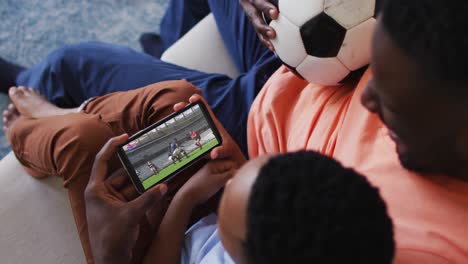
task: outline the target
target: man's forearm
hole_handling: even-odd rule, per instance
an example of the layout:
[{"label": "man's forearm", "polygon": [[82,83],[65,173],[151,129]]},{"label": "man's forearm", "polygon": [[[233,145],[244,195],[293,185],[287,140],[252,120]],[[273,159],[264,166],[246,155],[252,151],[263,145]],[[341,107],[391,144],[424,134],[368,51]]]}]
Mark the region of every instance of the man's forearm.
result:
[{"label": "man's forearm", "polygon": [[194,207],[192,201],[187,197],[180,193],[178,193],[172,201],[165,215],[157,233],[145,258],[144,263],[150,264],[159,263],[180,263],[180,257],[186,230],[190,219],[191,213]]}]

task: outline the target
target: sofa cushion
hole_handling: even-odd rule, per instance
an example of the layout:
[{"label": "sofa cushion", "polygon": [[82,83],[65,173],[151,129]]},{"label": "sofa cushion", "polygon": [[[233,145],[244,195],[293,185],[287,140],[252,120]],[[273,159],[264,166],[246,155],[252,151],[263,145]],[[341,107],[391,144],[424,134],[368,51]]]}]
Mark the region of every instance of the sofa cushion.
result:
[{"label": "sofa cushion", "polygon": [[2,227],[0,229],[0,256],[2,256],[2,263],[84,263],[85,259],[74,222],[66,191],[61,185],[60,178],[50,177],[40,180],[30,177],[24,170],[11,152],[0,163],[0,185],[2,189],[0,193],[0,219]]},{"label": "sofa cushion", "polygon": [[188,68],[210,73],[218,73],[226,75],[232,78],[238,77],[239,73],[232,60],[226,48],[216,25],[213,14],[210,14],[201,21],[175,43],[162,55],[161,59],[164,61],[173,63]]}]

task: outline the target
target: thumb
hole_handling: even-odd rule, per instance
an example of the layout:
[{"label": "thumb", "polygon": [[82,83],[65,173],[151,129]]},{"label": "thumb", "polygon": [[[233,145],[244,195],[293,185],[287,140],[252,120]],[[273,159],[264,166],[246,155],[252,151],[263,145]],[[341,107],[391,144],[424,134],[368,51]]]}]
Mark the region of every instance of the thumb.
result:
[{"label": "thumb", "polygon": [[163,198],[167,191],[167,187],[165,184],[161,184],[154,187],[147,191],[137,198],[132,201],[128,204],[128,209],[129,209],[133,219],[139,223],[141,217],[143,216]]}]

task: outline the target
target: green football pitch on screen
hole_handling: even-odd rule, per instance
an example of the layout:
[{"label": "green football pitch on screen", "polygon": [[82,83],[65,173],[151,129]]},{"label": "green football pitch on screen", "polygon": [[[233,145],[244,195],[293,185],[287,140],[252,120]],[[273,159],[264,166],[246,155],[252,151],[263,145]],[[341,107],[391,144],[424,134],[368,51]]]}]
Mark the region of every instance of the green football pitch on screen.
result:
[{"label": "green football pitch on screen", "polygon": [[163,169],[158,173],[144,180],[142,184],[145,190],[146,190],[157,183],[163,180],[184,166],[202,155],[206,154],[207,150],[211,149],[218,144],[218,140],[216,138],[209,141],[202,145],[202,149],[197,148],[188,154],[188,157],[183,157],[181,161],[177,161]]}]

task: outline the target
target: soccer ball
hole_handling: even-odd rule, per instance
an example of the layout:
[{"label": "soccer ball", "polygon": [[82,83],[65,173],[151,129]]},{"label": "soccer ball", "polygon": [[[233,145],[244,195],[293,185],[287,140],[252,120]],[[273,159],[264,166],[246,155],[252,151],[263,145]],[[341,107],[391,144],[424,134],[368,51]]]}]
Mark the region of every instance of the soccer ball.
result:
[{"label": "soccer ball", "polygon": [[371,39],[376,23],[376,11],[378,10],[379,0],[273,0],[280,12],[277,20],[270,20],[264,15],[265,20],[277,33],[276,38],[271,40],[275,48],[276,54],[285,65],[302,78],[310,82],[322,85],[338,85],[352,73],[369,64],[371,49]]}]

